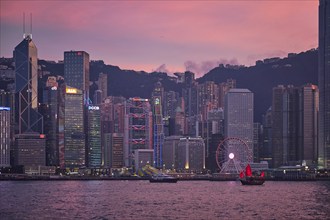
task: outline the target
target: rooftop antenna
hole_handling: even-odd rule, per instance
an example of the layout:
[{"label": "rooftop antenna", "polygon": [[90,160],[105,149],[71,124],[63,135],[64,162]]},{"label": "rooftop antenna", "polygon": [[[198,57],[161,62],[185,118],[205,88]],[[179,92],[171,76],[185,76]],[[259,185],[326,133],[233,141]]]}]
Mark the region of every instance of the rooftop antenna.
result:
[{"label": "rooftop antenna", "polygon": [[23,38],[24,40],[26,36],[25,29],[25,12],[23,12]]},{"label": "rooftop antenna", "polygon": [[30,13],[30,37],[32,40],[32,13]]}]

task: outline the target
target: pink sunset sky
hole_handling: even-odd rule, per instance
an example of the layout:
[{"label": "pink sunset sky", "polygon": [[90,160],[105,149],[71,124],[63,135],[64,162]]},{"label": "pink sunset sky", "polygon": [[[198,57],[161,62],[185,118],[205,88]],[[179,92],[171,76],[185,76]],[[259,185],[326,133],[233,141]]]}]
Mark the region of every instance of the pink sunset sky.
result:
[{"label": "pink sunset sky", "polygon": [[23,24],[23,11],[26,15],[26,30],[30,31],[30,13],[33,13],[33,39],[38,48],[38,55],[39,59],[56,60],[63,60],[63,51],[76,50],[83,50],[89,53],[91,60],[103,60],[107,64],[116,65],[123,69],[145,70],[146,71],[161,70],[169,72],[191,70],[199,74],[203,74],[220,63],[254,65],[256,60],[277,56],[284,57],[291,52],[297,53],[318,47],[318,0],[302,1],[262,1],[238,1],[197,1],[93,1],[18,1],[0,0],[0,57],[12,57],[13,48],[22,40]]}]

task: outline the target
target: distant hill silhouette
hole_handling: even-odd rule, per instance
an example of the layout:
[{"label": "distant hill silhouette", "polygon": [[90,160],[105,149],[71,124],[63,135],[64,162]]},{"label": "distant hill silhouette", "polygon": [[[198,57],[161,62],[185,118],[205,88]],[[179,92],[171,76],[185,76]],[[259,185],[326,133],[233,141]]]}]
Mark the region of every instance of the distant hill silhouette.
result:
[{"label": "distant hill silhouette", "polygon": [[[295,86],[300,86],[307,83],[317,84],[318,74],[318,51],[314,49],[297,54],[293,54],[287,58],[279,59],[265,59],[264,62],[259,62],[258,65],[247,67],[220,66],[213,69],[202,77],[196,80],[200,83],[207,81],[213,81],[218,83],[223,82],[230,78],[237,79],[237,88],[248,88],[254,93],[255,117],[255,121],[261,122],[261,115],[271,106],[272,96],[272,88],[280,84],[286,85],[291,84]],[[172,90],[181,93],[182,84],[177,84],[175,78],[163,73],[155,72],[149,73],[141,71],[127,70],[122,70],[117,66],[107,65],[102,61],[91,61],[90,66],[90,79],[92,82],[97,81],[99,73],[104,73],[108,75],[108,95],[116,96],[149,98],[156,82],[160,81],[163,85],[166,91]],[[44,71],[49,71],[51,75],[63,75],[64,69],[63,63],[56,63],[43,60],[39,60],[39,64]],[[91,95],[97,86],[93,83],[91,87]],[[0,61],[1,65],[5,63]]]},{"label": "distant hill silhouette", "polygon": [[223,82],[230,78],[236,79],[238,88],[247,88],[254,93],[255,119],[253,120],[261,122],[261,115],[272,105],[272,88],[278,85],[289,85],[300,86],[307,83],[318,84],[318,54],[317,50],[313,49],[308,51],[297,54],[293,54],[286,58],[280,59],[265,59],[265,62],[261,63],[261,62],[257,65],[249,67],[245,67],[237,69],[223,67],[223,66],[215,68],[210,71],[202,77],[198,79],[198,82],[202,83],[206,81]]}]

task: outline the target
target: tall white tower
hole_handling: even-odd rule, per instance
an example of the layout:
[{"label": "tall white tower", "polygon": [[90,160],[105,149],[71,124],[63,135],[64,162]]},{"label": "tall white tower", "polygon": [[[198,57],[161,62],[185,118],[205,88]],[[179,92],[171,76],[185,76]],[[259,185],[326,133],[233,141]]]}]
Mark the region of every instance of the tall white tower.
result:
[{"label": "tall white tower", "polygon": [[[239,138],[247,144],[250,151],[251,155],[253,155],[253,113],[254,115],[253,108],[254,110],[253,103],[253,94],[250,90],[246,89],[235,89],[237,88],[229,90],[225,97],[225,137],[232,137]],[[244,161],[247,162],[254,162],[252,161]]]}]

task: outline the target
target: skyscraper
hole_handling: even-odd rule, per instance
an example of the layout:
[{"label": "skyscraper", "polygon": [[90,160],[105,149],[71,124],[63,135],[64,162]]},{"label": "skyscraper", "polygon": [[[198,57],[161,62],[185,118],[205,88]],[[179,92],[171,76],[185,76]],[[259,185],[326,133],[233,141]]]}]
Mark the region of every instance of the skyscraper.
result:
[{"label": "skyscraper", "polygon": [[162,167],[163,165],[162,150],[164,142],[164,128],[162,110],[163,99],[164,95],[163,88],[160,82],[157,82],[155,86],[154,90],[152,93],[152,98],[153,120],[153,143],[155,167]]},{"label": "skyscraper", "polygon": [[66,84],[64,120],[64,141],[65,151],[64,156],[65,162],[65,166],[71,168],[81,167],[86,165],[85,156],[86,147],[87,119],[87,107],[90,102],[89,95],[89,54],[83,51],[66,51],[64,54],[64,76]]},{"label": "skyscraper", "polygon": [[272,144],[272,108],[270,107],[263,116],[262,127],[262,144],[259,149],[259,157],[260,161],[267,161],[270,167],[272,167],[273,163]]},{"label": "skyscraper", "polygon": [[124,167],[124,159],[123,155],[124,143],[124,137],[123,133],[106,133],[105,135],[104,133],[103,158],[103,166],[107,168],[120,168]]},{"label": "skyscraper", "polygon": [[14,51],[15,71],[15,91],[16,95],[15,100],[15,111],[16,117],[15,117],[18,128],[17,133],[21,134],[27,132],[35,132],[42,133],[42,116],[38,112],[38,71],[37,48],[32,40],[32,36],[29,34],[25,36],[25,37],[21,43],[16,46]]},{"label": "skyscraper", "polygon": [[227,81],[225,82],[223,82],[218,85],[219,89],[219,102],[218,100],[219,107],[223,108],[225,105],[225,96],[228,91],[233,88],[236,88],[236,80],[234,79],[227,79]]},{"label": "skyscraper", "polygon": [[150,104],[148,99],[136,98],[131,98],[126,101],[125,123],[124,146],[124,152],[125,166],[130,167],[134,165],[134,154],[135,150],[140,149],[152,149],[152,114]]},{"label": "skyscraper", "polygon": [[297,156],[298,152],[298,135],[299,105],[298,101],[299,97],[298,92],[298,88],[294,87],[291,85],[287,86],[279,85],[273,89],[272,112],[272,137],[273,159],[273,167],[277,168],[284,165],[295,165],[298,160]]},{"label": "skyscraper", "polygon": [[303,86],[299,90],[299,111],[300,115],[299,120],[299,151],[298,159],[301,161],[305,161],[308,166],[316,168],[317,160],[318,135],[318,129],[319,103],[319,91],[317,85],[308,84]]},{"label": "skyscraper", "polygon": [[319,168],[330,168],[330,0],[320,0],[319,9],[319,66],[318,70],[319,82],[318,84],[319,88],[319,131],[318,164]]},{"label": "skyscraper", "polygon": [[101,150],[101,120],[100,115],[101,111],[99,106],[88,106],[88,138],[87,136],[88,142],[88,151],[87,149],[88,155],[87,160],[89,169],[90,168],[100,168],[101,166],[102,159]]},{"label": "skyscraper", "polygon": [[219,105],[218,100],[219,102],[219,88],[217,84],[216,84],[212,81],[207,81],[202,84],[198,84],[198,99],[197,97],[198,103],[198,114],[202,114],[202,120],[205,121],[207,120],[207,112],[213,109],[217,109]]},{"label": "skyscraper", "polygon": [[108,79],[108,75],[103,73],[100,73],[99,76],[98,83],[97,81],[98,86],[98,90],[101,90],[102,92],[101,98],[101,102],[105,101],[104,100],[108,95],[107,96],[108,90],[108,82],[107,84]]},{"label": "skyscraper", "polygon": [[47,81],[46,86],[43,91],[43,102],[41,106],[41,112],[44,118],[44,130],[46,137],[46,164],[49,166],[59,166],[59,159],[58,130],[59,122],[58,124],[59,107],[58,102],[59,94],[58,85],[56,81],[56,77],[48,77]]},{"label": "skyscraper", "polygon": [[318,124],[318,115],[319,99],[318,88],[314,85],[308,84],[300,87],[286,86],[281,85],[273,89],[272,124],[272,137],[273,159],[274,168],[284,165],[300,165],[304,162],[309,166],[313,166],[315,167],[317,159],[317,144],[318,134],[317,130]]},{"label": "skyscraper", "polygon": [[182,91],[182,96],[184,100],[184,110],[186,117],[192,117],[196,115],[197,115],[197,84],[195,80],[194,73],[188,71],[184,73],[184,80],[185,78],[184,85]]},{"label": "skyscraper", "polygon": [[0,105],[0,168],[3,167],[9,167],[10,165],[10,129],[11,125],[10,120],[11,122],[10,117],[11,116],[10,109],[9,107],[1,107]]},{"label": "skyscraper", "polygon": [[76,168],[80,167],[85,166],[85,149],[86,145],[85,132],[84,114],[83,95],[83,91],[72,87],[67,86],[66,89],[65,99],[64,116],[64,159],[65,167],[70,168]]},{"label": "skyscraper", "polygon": [[[225,97],[225,137],[234,137],[242,139],[248,146],[248,151],[249,155],[253,156],[253,108],[254,110],[253,101],[253,93],[247,89],[230,89]],[[243,161],[246,162],[253,162],[251,161]]]},{"label": "skyscraper", "polygon": [[68,52],[64,52],[64,75],[65,81],[68,86],[73,87],[79,90],[83,91],[84,97],[84,101],[85,105],[89,103],[89,54],[83,51],[66,51]]}]

